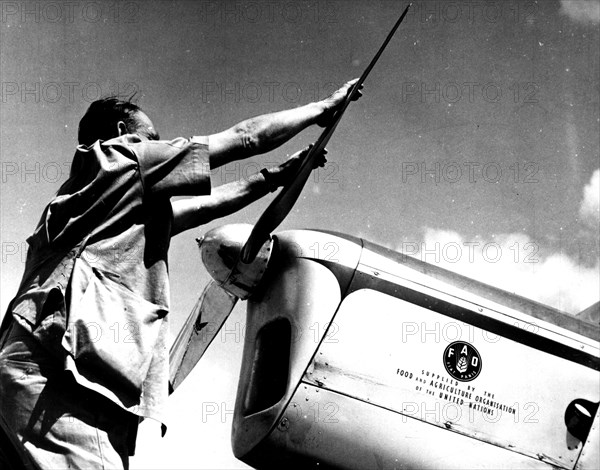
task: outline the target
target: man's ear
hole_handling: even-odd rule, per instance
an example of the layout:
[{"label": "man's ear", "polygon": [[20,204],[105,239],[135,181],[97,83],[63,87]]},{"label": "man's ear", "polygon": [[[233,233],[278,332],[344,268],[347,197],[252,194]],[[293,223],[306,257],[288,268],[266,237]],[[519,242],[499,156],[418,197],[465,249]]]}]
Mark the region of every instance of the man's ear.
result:
[{"label": "man's ear", "polygon": [[119,121],[117,125],[118,127],[118,135],[119,137],[123,135],[125,135],[129,133],[126,125],[123,121]]}]

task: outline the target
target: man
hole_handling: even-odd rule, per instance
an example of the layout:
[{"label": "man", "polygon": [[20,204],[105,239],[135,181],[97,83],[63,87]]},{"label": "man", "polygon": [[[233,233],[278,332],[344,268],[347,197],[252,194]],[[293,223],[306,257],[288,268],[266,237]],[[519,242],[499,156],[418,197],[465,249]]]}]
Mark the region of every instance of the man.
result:
[{"label": "man", "polygon": [[[169,305],[167,255],[171,236],[238,210],[290,181],[306,151],[297,153],[280,166],[263,171],[249,179],[224,185],[210,191],[210,169],[275,149],[312,124],[327,125],[355,82],[351,81],[323,101],[247,120],[219,134],[161,142],[150,118],[131,102],[111,98],[93,102],[80,122],[77,147],[69,178],[46,208],[34,233],[28,239],[29,249],[23,278],[16,297],[12,300],[0,330],[0,415],[40,468],[128,468],[128,455],[133,455],[138,419],[149,417],[164,423],[163,409],[168,390],[168,354],[166,340]],[[173,196],[196,196],[172,202]]]}]

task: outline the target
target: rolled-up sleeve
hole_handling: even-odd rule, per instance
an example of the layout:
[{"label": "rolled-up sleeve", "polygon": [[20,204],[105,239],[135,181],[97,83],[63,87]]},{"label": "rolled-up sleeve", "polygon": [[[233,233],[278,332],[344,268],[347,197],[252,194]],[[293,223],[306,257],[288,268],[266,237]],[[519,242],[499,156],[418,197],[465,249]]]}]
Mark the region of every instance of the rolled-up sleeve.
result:
[{"label": "rolled-up sleeve", "polygon": [[188,196],[209,195],[211,191],[209,155],[208,148],[208,138],[197,136],[190,139],[179,138],[171,141],[148,141],[140,142],[133,147],[138,159],[141,177],[146,195],[169,197],[176,196]]}]

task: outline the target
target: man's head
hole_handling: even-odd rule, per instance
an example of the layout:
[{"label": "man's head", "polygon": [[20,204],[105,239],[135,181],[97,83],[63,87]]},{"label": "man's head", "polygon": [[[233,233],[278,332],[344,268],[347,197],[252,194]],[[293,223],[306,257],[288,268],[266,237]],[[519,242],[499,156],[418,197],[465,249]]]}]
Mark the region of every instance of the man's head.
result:
[{"label": "man's head", "polygon": [[79,144],[86,145],[91,145],[98,140],[107,140],[122,135],[135,133],[152,140],[158,140],[159,136],[147,115],[135,104],[130,100],[122,100],[116,97],[110,97],[97,100],[92,103],[79,123],[78,138]]}]

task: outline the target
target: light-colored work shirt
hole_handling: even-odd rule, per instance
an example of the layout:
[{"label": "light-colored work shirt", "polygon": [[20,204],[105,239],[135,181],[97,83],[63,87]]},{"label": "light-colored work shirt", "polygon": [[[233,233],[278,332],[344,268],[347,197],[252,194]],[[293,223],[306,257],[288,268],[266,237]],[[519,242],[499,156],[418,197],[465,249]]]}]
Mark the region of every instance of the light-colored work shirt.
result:
[{"label": "light-colored work shirt", "polygon": [[[130,412],[165,422],[163,411],[168,391],[168,361],[167,338],[169,305],[168,254],[173,216],[170,200],[173,196],[210,195],[210,174],[207,138],[198,137],[168,141],[147,141],[136,135],[126,135],[87,147],[79,146],[74,157],[70,176],[46,208],[36,229],[27,241],[29,245],[24,276],[17,295],[10,304],[8,313],[29,332],[74,375],[78,383],[103,395]],[[81,252],[82,239],[90,235]],[[76,260],[80,269],[72,270]]]}]

